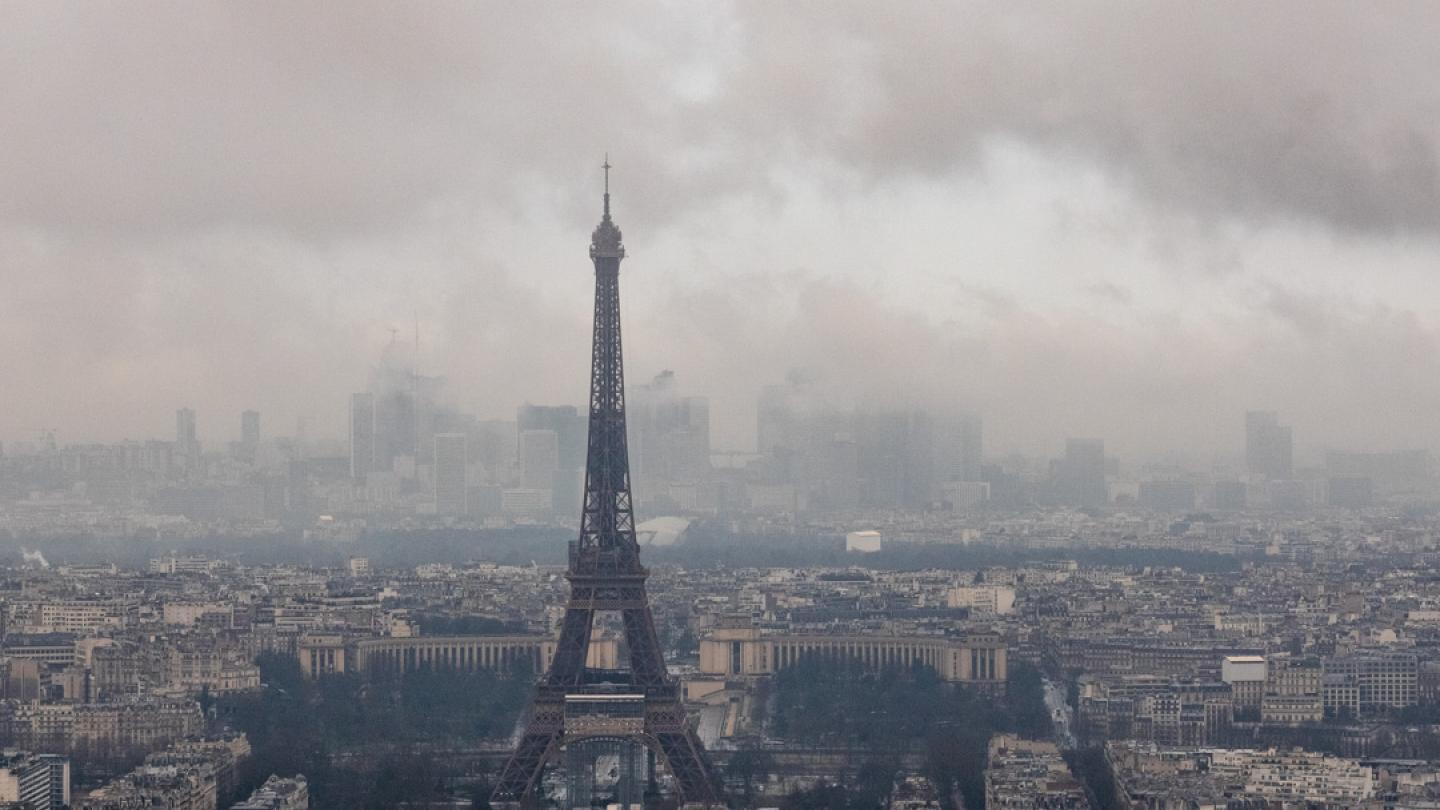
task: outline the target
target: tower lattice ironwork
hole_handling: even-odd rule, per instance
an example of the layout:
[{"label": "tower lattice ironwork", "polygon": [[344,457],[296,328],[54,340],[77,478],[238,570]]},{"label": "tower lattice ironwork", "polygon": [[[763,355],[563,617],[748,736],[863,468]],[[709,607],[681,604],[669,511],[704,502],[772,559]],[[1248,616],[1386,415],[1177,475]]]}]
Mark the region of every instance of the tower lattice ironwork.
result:
[{"label": "tower lattice ironwork", "polygon": [[[625,253],[621,232],[610,217],[609,160],[605,161],[604,218],[593,232],[590,253],[596,275],[586,477],[579,537],[569,547],[570,595],[551,665],[538,685],[524,733],[498,781],[493,800],[511,806],[532,806],[538,802],[542,772],[566,744],[597,738],[623,739],[647,746],[674,777],[680,800],[687,806],[724,806],[719,780],[686,716],[678,683],[667,671],[645,591],[648,572],[640,563],[632,501],[627,444],[618,272]],[[596,612],[618,612],[623,627],[630,668],[610,671],[586,667]],[[611,708],[606,715],[584,714],[575,707],[629,696],[634,706],[628,721]]]}]

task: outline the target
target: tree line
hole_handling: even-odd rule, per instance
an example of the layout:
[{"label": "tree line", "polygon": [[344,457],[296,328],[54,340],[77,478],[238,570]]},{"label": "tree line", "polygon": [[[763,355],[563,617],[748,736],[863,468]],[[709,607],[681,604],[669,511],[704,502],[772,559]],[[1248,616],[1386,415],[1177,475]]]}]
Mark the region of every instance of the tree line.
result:
[{"label": "tree line", "polygon": [[926,774],[949,807],[951,795],[958,792],[967,807],[983,807],[983,778],[990,736],[1006,732],[1036,739],[1050,739],[1054,728],[1044,703],[1042,674],[1024,661],[1011,664],[1005,698],[997,700],[967,686],[947,683],[929,666],[873,671],[852,663],[806,659],[777,673],[770,733],[788,741],[827,747],[839,747],[873,752],[873,757],[844,785],[824,785],[789,796],[783,806],[795,810],[813,807],[872,808],[889,790],[901,752],[923,752]]},{"label": "tree line", "polygon": [[272,773],[284,775],[304,774],[309,782],[312,809],[355,808],[379,810],[407,803],[450,799],[449,781],[469,774],[450,773],[424,753],[428,747],[508,739],[531,694],[534,673],[519,670],[507,673],[422,670],[365,681],[353,674],[333,675],[313,680],[304,678],[294,657],[266,653],[258,658],[265,687],[260,692],[223,696],[215,702],[217,721],[247,734],[254,752],[245,770],[244,790],[250,790]]}]

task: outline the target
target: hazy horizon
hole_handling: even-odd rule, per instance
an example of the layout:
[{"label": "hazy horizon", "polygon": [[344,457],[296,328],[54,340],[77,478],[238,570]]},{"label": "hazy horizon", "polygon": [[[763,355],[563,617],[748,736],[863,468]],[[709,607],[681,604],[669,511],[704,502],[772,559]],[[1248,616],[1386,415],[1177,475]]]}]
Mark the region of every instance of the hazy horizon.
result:
[{"label": "hazy horizon", "polygon": [[1276,410],[1294,429],[1297,450],[1440,448],[1440,88],[1440,6],[1394,3],[1381,14],[1359,4],[1188,5],[964,6],[855,3],[553,6],[431,5],[422,16],[403,6],[179,3],[120,6],[39,3],[0,5],[0,103],[8,113],[0,160],[1,368],[10,384],[0,434],[8,443],[53,429],[62,442],[173,437],[176,408],[196,408],[201,439],[213,447],[238,435],[240,410],[259,409],[268,435],[289,434],[303,417],[312,437],[344,437],[347,394],[360,390],[390,337],[420,335],[419,369],[446,378],[450,404],[487,418],[512,418],[519,403],[582,404],[588,376],[592,278],[586,247],[600,210],[601,158],[610,153],[615,216],[630,252],[620,271],[629,384],[673,368],[684,393],[710,397],[716,449],[753,447],[756,394],[799,369],[840,405],[865,401],[979,413],[988,454],[1059,455],[1066,436],[1102,436],[1110,453],[1128,459],[1238,457],[1246,409]]}]

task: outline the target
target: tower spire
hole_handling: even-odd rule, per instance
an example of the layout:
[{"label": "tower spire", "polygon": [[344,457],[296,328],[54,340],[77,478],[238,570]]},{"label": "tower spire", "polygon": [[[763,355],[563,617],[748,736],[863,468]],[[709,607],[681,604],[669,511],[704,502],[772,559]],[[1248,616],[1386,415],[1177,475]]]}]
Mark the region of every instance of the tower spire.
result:
[{"label": "tower spire", "polygon": [[610,201],[609,186],[609,172],[612,167],[608,160],[608,151],[605,156],[605,160],[602,166],[604,170],[604,215],[607,220],[610,216],[609,199]]},{"label": "tower spire", "polygon": [[[601,221],[593,232],[590,253],[592,259],[602,258],[622,259],[625,254],[620,230],[612,221],[610,207],[609,177],[612,166],[608,160],[607,152],[602,167],[604,174],[603,216]],[[614,267],[618,270],[618,262]]]}]

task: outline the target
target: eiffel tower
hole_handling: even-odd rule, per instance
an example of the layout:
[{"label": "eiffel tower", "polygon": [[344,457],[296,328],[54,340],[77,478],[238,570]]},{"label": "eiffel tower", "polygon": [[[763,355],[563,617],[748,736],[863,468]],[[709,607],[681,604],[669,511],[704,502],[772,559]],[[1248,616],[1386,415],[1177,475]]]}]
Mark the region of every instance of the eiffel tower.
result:
[{"label": "eiffel tower", "polygon": [[[595,295],[586,477],[580,536],[569,547],[570,596],[551,666],[538,685],[526,728],[492,795],[497,806],[534,807],[540,802],[541,778],[546,764],[559,758],[562,750],[596,742],[627,747],[633,755],[642,744],[673,775],[680,801],[686,806],[723,807],[719,781],[686,717],[678,683],[667,671],[651,614],[645,585],[649,571],[640,564],[631,493],[627,443],[618,278],[620,260],[625,256],[621,232],[611,219],[608,158],[605,163],[604,214],[591,239],[590,254],[595,269]],[[586,666],[596,612],[619,613],[629,657],[629,670],[602,670]]]}]

